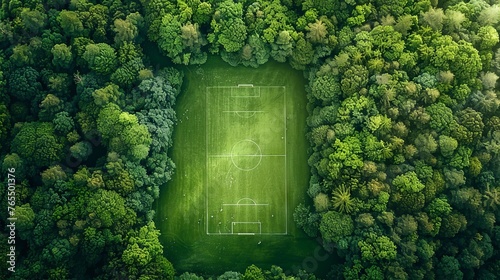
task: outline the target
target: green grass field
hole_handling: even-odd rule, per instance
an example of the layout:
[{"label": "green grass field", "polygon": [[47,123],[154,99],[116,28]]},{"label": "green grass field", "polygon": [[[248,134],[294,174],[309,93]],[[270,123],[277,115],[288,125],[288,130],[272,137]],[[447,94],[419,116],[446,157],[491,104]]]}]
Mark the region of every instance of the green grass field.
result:
[{"label": "green grass field", "polygon": [[237,234],[241,235],[264,234],[268,235],[288,233],[287,214],[286,149],[286,88],[282,86],[277,87],[245,85],[246,86],[206,87],[206,161],[207,165],[206,192],[207,205],[206,218],[207,234]]},{"label": "green grass field", "polygon": [[[309,176],[307,161],[307,145],[305,136],[306,100],[303,73],[290,69],[287,64],[269,63],[258,68],[232,67],[217,58],[212,57],[203,66],[192,66],[184,68],[186,75],[183,91],[178,98],[176,108],[178,119],[171,156],[176,165],[176,174],[161,192],[155,206],[157,227],[160,231],[165,254],[179,272],[188,271],[206,274],[219,274],[229,270],[244,272],[247,266],[255,264],[267,269],[274,264],[286,270],[302,266],[305,259],[314,255],[319,246],[317,242],[306,237],[293,223],[293,211],[299,202],[305,202]],[[320,266],[313,269],[320,275],[329,268]]]}]

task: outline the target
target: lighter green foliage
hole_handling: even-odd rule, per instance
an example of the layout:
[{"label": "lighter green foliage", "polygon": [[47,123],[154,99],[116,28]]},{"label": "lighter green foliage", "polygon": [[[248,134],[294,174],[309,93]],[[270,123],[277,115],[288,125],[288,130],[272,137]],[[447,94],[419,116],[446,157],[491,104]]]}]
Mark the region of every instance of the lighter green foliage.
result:
[{"label": "lighter green foliage", "polygon": [[435,198],[428,206],[427,208],[429,213],[430,218],[437,218],[445,216],[451,213],[452,208],[448,202],[446,198]]},{"label": "lighter green foliage", "polygon": [[341,167],[347,167],[353,169],[360,169],[363,165],[361,154],[361,143],[359,139],[351,136],[341,141],[338,137],[333,145],[335,152],[329,155],[330,162],[329,165],[330,176],[333,178],[337,178],[339,176]]},{"label": "lighter green foliage", "polygon": [[328,210],[330,203],[329,196],[323,193],[320,193],[314,197],[314,205],[317,212],[323,212],[327,210]]},{"label": "lighter green foliage", "polygon": [[61,100],[56,96],[52,94],[49,93],[42,101],[40,104],[40,108],[51,110],[49,109],[54,109],[60,105],[61,104]]},{"label": "lighter green foliage", "polygon": [[56,165],[56,166],[51,167],[42,172],[41,175],[43,183],[47,185],[51,185],[58,181],[62,181],[66,180],[67,176],[66,174],[60,165]]},{"label": "lighter green foliage", "polygon": [[97,126],[102,135],[103,139],[109,141],[109,146],[111,150],[123,154],[127,154],[134,160],[139,160],[145,158],[149,152],[149,147],[152,141],[151,137],[146,126],[138,123],[138,120],[136,116],[126,112],[122,112],[117,105],[113,103],[108,103],[100,112],[97,122]]},{"label": "lighter green foliage", "polygon": [[408,15],[401,15],[397,20],[396,24],[394,25],[394,29],[400,33],[405,36],[407,35],[408,31],[410,31],[413,25],[414,25],[418,22],[418,18],[416,16]]},{"label": "lighter green foliage", "polygon": [[397,188],[398,191],[412,193],[419,192],[425,188],[425,185],[421,183],[417,176],[417,174],[413,171],[411,171],[404,174],[400,175],[398,175],[392,182],[393,186]]},{"label": "lighter green foliage", "polygon": [[16,65],[21,66],[30,65],[34,63],[33,58],[33,54],[29,46],[27,45],[21,44],[17,44],[12,50],[12,54],[10,58],[11,61]]},{"label": "lighter green foliage", "polygon": [[500,187],[492,188],[488,185],[483,195],[484,200],[483,201],[483,205],[494,210],[496,210],[499,205],[500,207]]},{"label": "lighter green foliage", "polygon": [[247,36],[247,31],[246,26],[242,19],[243,11],[243,5],[240,3],[235,3],[232,1],[225,1],[220,4],[215,13],[214,18],[211,23],[211,26],[214,31],[213,35],[217,38],[217,42],[211,42],[222,45],[223,49],[228,52],[235,52],[241,49],[244,45],[245,40]]},{"label": "lighter green foliage", "polygon": [[371,214],[369,213],[363,213],[357,216],[356,221],[360,226],[370,228],[368,227],[372,227],[374,224],[375,220]]},{"label": "lighter green foliage", "polygon": [[95,90],[92,94],[94,98],[94,102],[97,106],[102,107],[108,104],[109,103],[116,103],[122,94],[122,92],[120,91],[118,86],[114,84],[109,84],[105,87],[100,89]]},{"label": "lighter green foliage", "polygon": [[436,9],[432,8],[426,12],[421,15],[422,18],[424,23],[429,26],[434,30],[437,31],[441,31],[443,27],[443,23],[445,18],[445,14],[441,8]]},{"label": "lighter green foliage", "polygon": [[374,136],[370,134],[368,134],[364,139],[364,153],[366,157],[370,160],[377,161],[383,161],[386,159],[392,158],[393,154],[389,144],[381,140],[379,140]]},{"label": "lighter green foliage", "polygon": [[143,23],[143,19],[140,14],[136,12],[128,15],[125,20],[121,19],[114,19],[113,30],[116,34],[115,35],[114,40],[117,45],[122,45],[127,42],[133,42],[137,37],[139,33],[139,28]]},{"label": "lighter green foliage", "polygon": [[389,132],[392,127],[392,123],[391,119],[386,116],[382,115],[378,115],[374,116],[371,116],[367,124],[368,129],[373,133],[379,134],[384,134],[388,132]]},{"label": "lighter green foliage", "polygon": [[385,15],[387,16],[382,16],[380,19],[380,24],[384,26],[394,26],[396,22],[395,18],[391,15]]},{"label": "lighter green foliage", "polygon": [[16,153],[12,153],[7,155],[3,158],[2,166],[2,170],[8,170],[9,168],[13,168],[17,171],[18,170],[22,170],[23,168],[24,162],[22,158],[17,154]]},{"label": "lighter green foliage", "polygon": [[376,48],[380,51],[382,56],[387,60],[398,60],[401,56],[405,47],[405,43],[402,39],[402,34],[394,30],[393,26],[376,26],[370,33],[373,39],[373,43]]},{"label": "lighter green foliage", "polygon": [[183,45],[186,47],[192,47],[196,45],[199,45],[202,38],[199,29],[198,24],[192,24],[190,22],[180,27],[181,32],[181,36],[183,40]]},{"label": "lighter green foliage", "polygon": [[337,188],[332,192],[332,203],[334,208],[340,212],[345,213],[349,213],[353,211],[354,209],[354,201],[355,200],[351,199],[350,189],[344,186],[341,186]]},{"label": "lighter green foliage", "polygon": [[51,53],[52,51],[53,58],[52,63],[57,67],[66,68],[70,66],[73,58],[72,56],[71,47],[69,47],[65,44],[57,44],[52,47]]},{"label": "lighter green foliage", "polygon": [[320,43],[324,41],[328,33],[325,24],[320,20],[316,20],[316,22],[314,23],[309,23],[306,29],[308,32],[306,36],[309,39],[314,43]]},{"label": "lighter green foliage", "polygon": [[369,233],[366,239],[358,242],[358,246],[361,251],[361,257],[363,260],[372,262],[379,261],[388,261],[392,260],[396,258],[397,248],[395,244],[391,241],[389,237],[383,235],[379,236],[373,233]]},{"label": "lighter green foliage", "polygon": [[264,275],[261,269],[255,265],[250,265],[245,271],[245,273],[242,278],[244,280],[265,280]]},{"label": "lighter green foliage", "polygon": [[446,157],[450,157],[458,146],[458,141],[455,139],[451,137],[445,135],[441,135],[440,137],[439,135],[439,147],[442,155]]},{"label": "lighter green foliage", "polygon": [[499,77],[495,73],[491,72],[487,72],[485,73],[481,73],[481,78],[482,84],[484,89],[491,89],[495,88],[497,81]]},{"label": "lighter green foliage", "polygon": [[447,9],[445,13],[446,17],[444,21],[445,26],[445,30],[449,32],[454,32],[458,31],[462,29],[462,25],[467,19],[465,15],[462,12],[449,9]]},{"label": "lighter green foliage", "polygon": [[450,71],[441,71],[439,74],[439,80],[443,83],[447,84],[451,84],[454,78],[454,74]]},{"label": "lighter green foliage", "polygon": [[163,246],[159,243],[158,236],[160,235],[160,231],[156,229],[154,222],[149,222],[148,224],[140,228],[137,234],[129,239],[127,247],[123,253],[123,259],[125,263],[132,266],[137,265],[144,266],[148,264],[154,259],[162,255],[163,250]]},{"label": "lighter green foliage", "polygon": [[490,26],[485,26],[480,28],[479,28],[477,36],[477,43],[480,50],[489,50],[493,47],[498,44],[499,40],[499,35],[497,31],[494,27]]},{"label": "lighter green foliage", "polygon": [[478,22],[482,25],[485,26],[489,25],[493,26],[499,22],[500,20],[500,5],[496,4],[482,10],[478,18]]}]

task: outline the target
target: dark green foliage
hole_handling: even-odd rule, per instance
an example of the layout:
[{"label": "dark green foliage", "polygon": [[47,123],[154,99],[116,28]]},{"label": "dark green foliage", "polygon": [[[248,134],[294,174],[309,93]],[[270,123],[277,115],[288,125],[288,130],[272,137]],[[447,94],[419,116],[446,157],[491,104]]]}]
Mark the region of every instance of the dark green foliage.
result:
[{"label": "dark green foliage", "polygon": [[112,72],[116,67],[117,62],[116,53],[114,49],[109,45],[105,43],[99,43],[97,44],[90,44],[86,46],[85,51],[82,56],[89,66],[91,70],[93,70],[101,74],[108,74]]},{"label": "dark green foliage", "polygon": [[349,237],[353,233],[354,227],[353,222],[350,216],[348,215],[333,211],[330,211],[322,215],[321,223],[319,228],[323,238],[328,242],[338,242],[342,239]]},{"label": "dark green foliage", "polygon": [[39,72],[34,69],[30,67],[26,67],[22,68],[19,68],[10,73],[8,83],[8,91],[11,96],[22,101],[30,101],[38,94],[41,89],[41,85],[38,80],[39,78]]},{"label": "dark green foliage", "polygon": [[83,24],[78,15],[76,12],[72,11],[62,10],[57,18],[57,19],[65,35],[69,37],[79,37],[80,35],[84,35],[84,29]]},{"label": "dark green foliage", "polygon": [[62,155],[62,145],[59,139],[54,134],[54,126],[50,123],[42,123],[34,122],[32,123],[25,123],[16,135],[11,144],[11,151],[18,154],[24,160],[36,166],[48,166],[60,160]]},{"label": "dark green foliage", "polygon": [[311,237],[317,237],[319,223],[321,216],[315,213],[311,213],[310,209],[302,204],[299,204],[295,210],[293,215],[295,223],[301,228]]},{"label": "dark green foliage", "polygon": [[[0,139],[1,143],[6,139],[8,131],[10,128],[10,124],[11,118],[6,106],[2,104],[0,106]],[[0,143],[0,149],[2,148],[3,144],[1,144]]]},{"label": "dark green foliage", "polygon": [[55,131],[61,135],[65,135],[71,131],[74,127],[74,123],[73,119],[69,116],[68,112],[60,112],[55,115],[55,117],[52,122],[54,126]]}]

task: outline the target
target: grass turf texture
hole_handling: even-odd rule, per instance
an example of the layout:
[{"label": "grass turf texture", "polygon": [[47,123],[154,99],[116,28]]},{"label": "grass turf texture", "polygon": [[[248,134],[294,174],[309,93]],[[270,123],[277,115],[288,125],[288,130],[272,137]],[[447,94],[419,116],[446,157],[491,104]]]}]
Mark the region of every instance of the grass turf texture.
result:
[{"label": "grass turf texture", "polygon": [[[308,238],[295,226],[292,213],[296,206],[305,199],[309,176],[307,162],[307,145],[305,136],[306,100],[302,73],[291,69],[287,64],[269,63],[258,68],[232,67],[213,56],[203,66],[192,66],[184,68],[186,75],[183,91],[178,98],[176,108],[178,119],[171,156],[177,167],[174,177],[160,193],[160,197],[156,202],[156,223],[162,234],[160,238],[166,255],[178,272],[189,271],[207,274],[219,274],[229,270],[244,272],[247,265],[254,264],[267,269],[274,263],[289,271],[305,266],[320,275],[328,270],[327,261],[310,262],[318,252],[318,243]],[[237,86],[241,84],[252,84],[253,88],[249,86]]]}]

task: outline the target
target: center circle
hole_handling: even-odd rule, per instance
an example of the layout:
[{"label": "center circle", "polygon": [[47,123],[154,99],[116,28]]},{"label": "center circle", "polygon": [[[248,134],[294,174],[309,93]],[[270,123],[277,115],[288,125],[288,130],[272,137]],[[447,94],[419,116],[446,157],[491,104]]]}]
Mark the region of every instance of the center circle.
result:
[{"label": "center circle", "polygon": [[233,165],[238,169],[244,171],[250,171],[256,169],[260,165],[262,158],[262,154],[260,146],[255,142],[251,140],[245,139],[247,140],[242,140],[233,145],[232,149],[230,154]]}]

